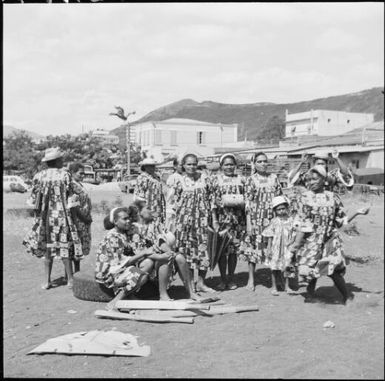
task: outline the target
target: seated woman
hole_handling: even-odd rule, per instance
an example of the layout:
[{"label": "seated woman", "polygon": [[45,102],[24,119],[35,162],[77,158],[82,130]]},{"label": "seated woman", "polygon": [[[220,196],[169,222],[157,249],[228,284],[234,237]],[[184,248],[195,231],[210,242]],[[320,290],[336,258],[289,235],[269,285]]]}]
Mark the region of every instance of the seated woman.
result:
[{"label": "seated woman", "polygon": [[161,300],[169,300],[166,287],[168,279],[170,254],[165,252],[163,255],[156,254],[157,249],[149,240],[145,240],[134,223],[138,220],[138,211],[133,205],[127,208],[121,207],[112,209],[109,215],[104,219],[104,227],[109,230],[99,245],[96,261],[95,277],[97,282],[104,284],[107,288],[112,288],[117,296],[107,305],[107,309],[111,309],[115,308],[116,302],[138,290],[149,278],[155,270],[159,278],[159,291]]},{"label": "seated woman", "polygon": [[139,218],[138,223],[134,224],[138,227],[140,234],[148,240],[148,244],[155,243],[156,253],[150,257],[156,260],[163,255],[167,254],[168,262],[169,265],[166,284],[162,284],[162,289],[166,288],[170,285],[172,276],[177,272],[183,282],[189,298],[196,300],[200,300],[200,297],[194,292],[192,287],[188,265],[185,257],[180,253],[175,252],[175,244],[176,240],[174,234],[162,228],[162,225],[154,223],[155,219],[152,212],[147,208],[145,202],[137,199],[134,203],[139,212]]}]

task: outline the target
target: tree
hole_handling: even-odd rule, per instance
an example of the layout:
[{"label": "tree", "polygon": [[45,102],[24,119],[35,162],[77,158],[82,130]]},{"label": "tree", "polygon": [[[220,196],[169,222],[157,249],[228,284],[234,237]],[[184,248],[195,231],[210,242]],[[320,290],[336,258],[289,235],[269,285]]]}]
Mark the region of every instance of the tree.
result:
[{"label": "tree", "polygon": [[42,157],[41,153],[35,149],[35,145],[32,138],[24,131],[14,133],[3,139],[3,170],[14,170],[23,171],[28,177],[32,177],[38,170]]},{"label": "tree", "polygon": [[273,140],[277,140],[277,141],[281,139],[285,136],[285,121],[279,117],[275,115],[269,119],[258,135],[258,140],[267,140],[265,141]]}]

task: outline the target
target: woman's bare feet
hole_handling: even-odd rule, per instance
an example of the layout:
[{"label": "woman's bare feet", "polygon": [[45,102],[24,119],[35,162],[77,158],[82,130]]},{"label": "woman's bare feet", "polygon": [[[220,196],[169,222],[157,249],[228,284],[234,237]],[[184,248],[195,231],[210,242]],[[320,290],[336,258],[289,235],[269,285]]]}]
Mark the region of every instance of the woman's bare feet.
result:
[{"label": "woman's bare feet", "polygon": [[52,283],[50,282],[48,282],[44,284],[40,287],[43,289],[47,290],[51,288],[52,288]]},{"label": "woman's bare feet", "polygon": [[224,291],[227,287],[227,286],[224,282],[220,282],[218,286],[217,287],[218,290],[220,291]]},{"label": "woman's bare feet", "polygon": [[213,289],[209,287],[204,284],[197,284],[196,287],[196,292],[210,292],[214,293],[217,292]]},{"label": "woman's bare feet", "polygon": [[246,290],[247,289],[251,291],[255,291],[255,289],[254,282],[251,282],[249,281],[246,286]]},{"label": "woman's bare feet", "polygon": [[274,290],[271,291],[271,294],[274,296],[279,296],[279,292],[278,291],[274,289]]}]

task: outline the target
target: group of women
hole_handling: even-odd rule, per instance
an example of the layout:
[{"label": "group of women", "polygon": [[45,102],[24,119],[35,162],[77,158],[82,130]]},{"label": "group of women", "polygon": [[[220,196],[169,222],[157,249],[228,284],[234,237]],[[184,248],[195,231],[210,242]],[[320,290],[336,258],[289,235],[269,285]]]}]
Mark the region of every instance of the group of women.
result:
[{"label": "group of women", "polygon": [[[215,291],[206,285],[205,280],[210,263],[211,232],[223,233],[230,237],[230,243],[220,257],[218,264],[222,281],[216,286],[218,290],[238,288],[234,276],[238,258],[248,262],[249,279],[246,288],[255,291],[255,274],[256,264],[268,265],[272,271],[273,295],[277,295],[281,274],[285,279],[285,288],[289,291],[287,279],[296,276],[307,285],[307,300],[313,297],[317,279],[322,275],[329,275],[341,294],[344,304],[350,298],[343,277],[346,264],[338,228],[360,214],[367,214],[369,209],[361,209],[348,219],[345,215],[340,198],[327,185],[343,180],[352,183],[352,177],[347,168],[339,164],[341,171],[327,172],[327,157],[315,157],[315,165],[308,171],[301,173],[300,166],[289,174],[289,180],[296,190],[290,200],[285,196],[276,174],[268,172],[268,159],[266,153],[258,152],[251,157],[252,171],[251,176],[245,177],[237,173],[237,158],[229,152],[220,158],[220,172],[210,175],[198,170],[198,156],[190,152],[174,162],[175,171],[164,184],[156,173],[156,163],[150,158],[143,160],[134,191],[135,207],[114,209],[107,218],[111,230],[101,242],[97,255],[96,280],[119,291],[123,289],[129,292],[153,274],[158,277],[161,297],[166,298],[170,264],[173,264],[174,274],[178,271],[191,297],[201,293]],[[89,239],[84,240],[83,249],[80,240],[81,232],[88,231],[91,220],[89,203],[84,201],[81,185],[77,186],[67,179],[59,188],[54,179],[61,173],[59,167],[54,174],[50,165],[47,171],[37,175],[32,195],[43,194],[43,198],[34,197],[36,207],[42,214],[61,193],[66,192],[71,196],[67,205],[54,208],[52,213],[39,219],[24,243],[33,254],[40,256],[45,251],[48,275],[52,256],[59,254],[64,260],[72,256],[76,260],[80,259],[89,248]],[[72,270],[66,265],[70,285]],[[68,246],[68,236],[71,235],[73,244]],[[338,154],[333,153],[333,158],[338,162]],[[47,274],[47,289],[50,284],[50,278]]]},{"label": "group of women", "polygon": [[344,213],[341,200],[331,187],[341,181],[352,186],[353,176],[338,158],[338,152],[332,154],[340,169],[329,173],[327,167],[328,156],[324,154],[314,155],[314,166],[308,171],[300,173],[300,165],[289,174],[290,186],[297,188],[292,199],[286,198],[276,174],[268,172],[268,159],[266,153],[258,152],[252,156],[252,174],[246,178],[236,173],[237,159],[232,153],[224,154],[220,159],[220,172],[209,176],[197,170],[198,158],[194,153],[186,153],[180,161],[174,163],[175,173],[168,178],[167,189],[155,174],[155,163],[149,159],[142,163],[143,174],[139,176],[134,195],[147,203],[148,208],[155,211],[164,229],[174,232],[176,239],[175,246],[177,252],[182,253],[188,263],[193,290],[199,292],[214,291],[205,285],[205,278],[210,262],[210,231],[225,231],[231,236],[231,243],[219,259],[220,280],[218,290],[235,289],[234,274],[238,258],[248,261],[249,270],[248,289],[255,291],[255,272],[256,264],[268,265],[272,270],[273,296],[278,294],[278,273],[282,272],[286,278],[298,275],[307,286],[308,300],[313,297],[317,278],[322,275],[329,275],[342,295],[344,304],[349,297],[343,277],[346,266],[338,228],[359,214],[368,214],[368,209],[360,210],[348,219]]}]

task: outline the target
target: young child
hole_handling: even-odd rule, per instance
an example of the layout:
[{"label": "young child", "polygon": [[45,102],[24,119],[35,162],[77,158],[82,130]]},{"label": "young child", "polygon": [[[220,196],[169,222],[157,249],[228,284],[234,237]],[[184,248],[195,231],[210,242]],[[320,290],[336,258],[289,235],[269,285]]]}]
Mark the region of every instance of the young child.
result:
[{"label": "young child", "polygon": [[[106,287],[113,288],[116,295],[114,299],[107,305],[106,309],[114,309],[117,301],[131,294],[136,291],[147,281],[155,266],[155,260],[154,255],[155,249],[148,240],[146,241],[134,224],[138,219],[138,211],[133,205],[127,208],[121,207],[112,209],[109,215],[104,220],[104,227],[109,231],[100,243],[97,253],[95,275],[96,281],[103,283]],[[166,288],[160,288],[167,280],[168,268],[164,272],[159,271],[160,280],[159,285],[160,299],[165,300],[169,300]],[[167,264],[167,258],[162,264]]]},{"label": "young child", "polygon": [[199,295],[193,292],[188,266],[185,258],[181,253],[177,253],[175,249],[175,235],[171,232],[167,231],[160,226],[153,223],[154,219],[153,214],[146,206],[144,202],[137,200],[133,203],[137,207],[139,214],[139,222],[136,224],[142,236],[146,238],[149,242],[154,242],[154,246],[156,253],[150,257],[156,260],[160,257],[168,258],[169,270],[168,275],[167,273],[168,280],[167,284],[161,286],[167,289],[171,282],[173,277],[177,272],[183,282],[189,298],[196,300],[200,300]]},{"label": "young child", "polygon": [[272,199],[272,205],[275,216],[271,221],[269,225],[262,233],[263,236],[268,238],[267,254],[266,263],[270,268],[272,272],[272,289],[271,293],[275,296],[279,295],[277,287],[277,280],[283,276],[285,280],[284,287],[287,292],[293,291],[289,287],[288,279],[295,277],[295,269],[292,263],[293,259],[292,254],[288,249],[288,245],[294,241],[294,235],[295,231],[293,218],[289,216],[289,201],[283,196],[277,196]]}]

